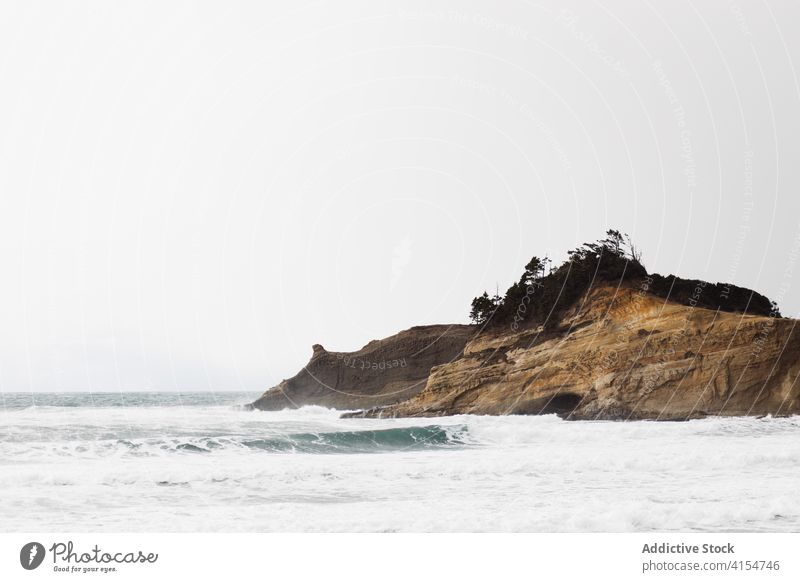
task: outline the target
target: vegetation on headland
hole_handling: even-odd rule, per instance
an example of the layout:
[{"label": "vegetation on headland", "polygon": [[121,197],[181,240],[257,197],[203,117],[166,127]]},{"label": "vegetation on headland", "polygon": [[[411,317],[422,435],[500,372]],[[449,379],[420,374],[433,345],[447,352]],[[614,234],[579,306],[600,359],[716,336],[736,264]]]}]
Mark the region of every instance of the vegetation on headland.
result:
[{"label": "vegetation on headland", "polygon": [[672,275],[649,274],[641,261],[641,254],[627,234],[612,229],[607,231],[605,238],[593,243],[586,243],[568,253],[568,259],[554,268],[550,259],[535,256],[527,263],[519,280],[510,286],[503,297],[498,294],[491,296],[486,292],[474,298],[471,305],[470,318],[474,323],[491,327],[505,325],[514,328],[542,325],[554,325],[560,320],[559,316],[586,292],[601,282],[607,284],[638,284],[641,289],[651,294],[677,303],[717,310],[775,317],[781,317],[777,304],[757,292],[733,285],[685,279]]}]

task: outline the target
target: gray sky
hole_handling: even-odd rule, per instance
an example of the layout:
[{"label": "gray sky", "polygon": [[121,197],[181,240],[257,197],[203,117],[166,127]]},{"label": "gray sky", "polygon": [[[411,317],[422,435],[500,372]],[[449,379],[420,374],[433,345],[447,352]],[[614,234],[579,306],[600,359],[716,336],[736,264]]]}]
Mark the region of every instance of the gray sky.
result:
[{"label": "gray sky", "polygon": [[465,321],[473,295],[510,284],[533,253],[564,259],[565,251],[614,227],[629,232],[642,249],[648,270],[750,286],[778,301],[786,315],[800,315],[800,196],[799,5],[795,2],[486,2],[437,0],[422,2],[93,2],[67,3],[5,2],[0,9],[0,261],[0,390],[262,389],[293,373],[309,359],[313,342],[344,351],[416,324]]}]

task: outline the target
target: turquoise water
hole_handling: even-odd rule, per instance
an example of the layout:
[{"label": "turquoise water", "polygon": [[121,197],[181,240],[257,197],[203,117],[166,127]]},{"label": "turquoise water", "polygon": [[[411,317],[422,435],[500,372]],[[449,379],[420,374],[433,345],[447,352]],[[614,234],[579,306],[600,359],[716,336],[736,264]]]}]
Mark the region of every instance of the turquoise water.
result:
[{"label": "turquoise water", "polygon": [[[206,453],[228,449],[249,449],[271,453],[307,453],[324,454],[375,453],[443,446],[465,445],[466,425],[443,426],[432,423],[421,426],[388,427],[384,424],[364,430],[342,430],[348,423],[333,428],[313,422],[297,422],[298,414],[291,411],[271,415],[251,410],[248,405],[259,395],[245,392],[217,393],[140,393],[5,393],[2,400],[6,430],[4,437],[5,461],[26,456],[28,450],[42,452],[50,448],[57,452],[55,460],[64,455],[82,456],[123,454],[144,455],[155,452]],[[165,413],[172,416],[176,422],[161,422]],[[231,419],[231,414],[238,422],[221,422]],[[338,417],[338,413],[330,412],[327,416]],[[188,417],[193,421],[177,422]]]}]

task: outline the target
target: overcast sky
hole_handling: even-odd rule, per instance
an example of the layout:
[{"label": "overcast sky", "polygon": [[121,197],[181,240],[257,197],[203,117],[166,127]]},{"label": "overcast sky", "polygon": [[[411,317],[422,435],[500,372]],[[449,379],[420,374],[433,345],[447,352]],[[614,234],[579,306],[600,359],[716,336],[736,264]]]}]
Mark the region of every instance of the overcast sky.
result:
[{"label": "overcast sky", "polygon": [[324,2],[101,2],[72,3],[4,2],[0,14],[0,390],[263,389],[296,372],[310,357],[312,343],[346,351],[413,325],[467,321],[470,298],[486,289],[505,288],[534,253],[564,259],[566,249],[599,237],[609,226],[629,232],[642,249],[648,270],[749,286],[777,300],[786,315],[800,316],[800,40],[797,2],[518,1]]}]

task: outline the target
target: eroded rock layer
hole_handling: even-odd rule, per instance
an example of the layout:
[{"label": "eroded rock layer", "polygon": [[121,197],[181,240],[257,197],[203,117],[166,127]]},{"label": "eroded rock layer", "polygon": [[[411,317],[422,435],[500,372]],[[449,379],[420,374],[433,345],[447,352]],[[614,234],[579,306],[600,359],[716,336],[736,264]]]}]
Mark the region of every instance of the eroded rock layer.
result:
[{"label": "eroded rock layer", "polygon": [[463,414],[530,414],[557,413],[571,419],[649,419],[679,420],[713,415],[782,415],[800,413],[800,330],[796,330],[796,320],[717,311],[674,304],[630,288],[596,287],[561,323],[560,329],[548,332],[537,329],[516,331],[495,329],[468,342],[463,358],[433,369],[424,390],[412,398],[389,407],[364,412],[365,416],[417,416]]},{"label": "eroded rock layer", "polygon": [[420,392],[425,386],[432,367],[449,363],[462,355],[464,347],[477,329],[467,325],[435,325],[415,327],[384,339],[372,341],[356,352],[328,352],[320,345],[314,345],[312,359],[298,374],[266,392],[252,406],[262,410],[277,410],[308,405],[315,405],[343,409],[357,409],[383,406],[405,400]]}]

